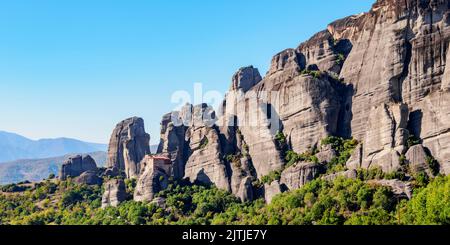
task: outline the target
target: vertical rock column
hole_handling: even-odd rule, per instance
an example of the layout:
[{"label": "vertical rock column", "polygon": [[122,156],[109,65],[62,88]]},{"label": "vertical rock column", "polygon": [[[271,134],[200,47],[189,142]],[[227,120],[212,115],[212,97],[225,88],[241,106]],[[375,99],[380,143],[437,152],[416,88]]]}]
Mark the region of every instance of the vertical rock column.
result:
[{"label": "vertical rock column", "polygon": [[149,143],[150,139],[150,135],[145,132],[144,123],[143,119],[135,117],[120,122],[113,131],[109,145],[107,165],[108,168],[117,168],[120,170],[125,172],[127,178],[137,178],[140,174],[141,169],[140,167],[140,163],[145,156],[150,153],[150,148]]}]

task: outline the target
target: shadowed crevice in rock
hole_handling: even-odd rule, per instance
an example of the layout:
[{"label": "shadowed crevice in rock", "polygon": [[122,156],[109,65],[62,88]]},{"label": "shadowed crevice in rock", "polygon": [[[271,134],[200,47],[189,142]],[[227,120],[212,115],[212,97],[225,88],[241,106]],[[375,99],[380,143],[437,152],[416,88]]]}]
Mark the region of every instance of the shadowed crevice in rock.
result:
[{"label": "shadowed crevice in rock", "polygon": [[422,110],[419,109],[412,112],[410,114],[407,128],[410,132],[410,133],[416,137],[420,137],[421,134],[423,117],[424,116]]},{"label": "shadowed crevice in rock", "polygon": [[[230,89],[217,116],[207,105],[187,105],[179,111],[164,116],[161,125],[161,141],[157,153],[168,153],[173,169],[173,176],[177,179],[189,179],[192,183],[213,184],[224,190],[231,191],[243,201],[262,196],[269,203],[275,195],[285,191],[299,188],[321,174],[327,174],[324,179],[334,179],[340,176],[353,178],[357,168],[379,168],[387,174],[402,170],[402,158],[407,154],[412,167],[420,171],[428,171],[423,159],[433,156],[439,162],[441,173],[450,174],[450,77],[450,53],[449,0],[378,0],[369,12],[344,18],[331,23],[327,29],[318,33],[295,48],[286,49],[273,57],[267,74],[263,78],[253,66],[242,67],[233,75]],[[285,169],[286,163],[285,154],[289,149],[299,154],[320,148],[321,140],[330,136],[337,136],[348,139],[353,137],[360,142],[347,163],[345,171],[329,174],[324,167],[337,154],[329,149],[321,149],[316,157],[320,158],[318,165],[307,162],[300,162]],[[253,187],[250,183],[281,170],[282,180]],[[123,155],[120,127],[113,135],[111,146],[119,156]],[[408,192],[408,184],[395,180],[376,184],[391,186],[400,193]],[[253,116],[272,122],[272,125],[251,125],[247,123]],[[412,134],[421,141],[418,146],[410,147],[408,140]],[[265,98],[264,93],[275,93],[277,98]],[[124,148],[135,152],[139,150],[126,144]],[[119,157],[116,166],[126,170]],[[282,133],[286,140],[281,144],[277,139]],[[233,101],[232,92],[243,96]],[[245,96],[254,96],[254,102]],[[220,126],[214,122],[224,122]]]}]

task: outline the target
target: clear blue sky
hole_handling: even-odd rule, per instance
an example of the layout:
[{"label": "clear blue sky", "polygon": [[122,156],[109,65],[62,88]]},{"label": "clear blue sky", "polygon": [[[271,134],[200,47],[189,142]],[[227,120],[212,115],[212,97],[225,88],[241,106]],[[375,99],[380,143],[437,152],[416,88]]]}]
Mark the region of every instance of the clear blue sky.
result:
[{"label": "clear blue sky", "polygon": [[95,142],[106,143],[115,124],[125,118],[136,115],[144,118],[153,143],[159,140],[159,123],[162,115],[175,107],[170,100],[172,93],[177,90],[192,90],[195,82],[202,82],[205,90],[216,90],[224,92],[228,89],[232,75],[240,66],[255,65],[264,75],[273,55],[286,48],[295,47],[315,33],[326,28],[327,24],[336,19],[369,10],[374,0],[287,0],[283,1],[265,0],[218,0],[214,1],[194,0],[153,0],[15,0],[0,2],[0,130],[15,132],[34,139],[40,138],[69,137]]}]

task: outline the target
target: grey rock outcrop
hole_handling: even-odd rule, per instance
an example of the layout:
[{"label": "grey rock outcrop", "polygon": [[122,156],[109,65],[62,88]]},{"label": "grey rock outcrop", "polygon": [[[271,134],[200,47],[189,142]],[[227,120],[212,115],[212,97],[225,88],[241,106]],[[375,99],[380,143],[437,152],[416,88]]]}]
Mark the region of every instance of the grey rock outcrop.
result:
[{"label": "grey rock outcrop", "polygon": [[340,177],[351,179],[356,179],[357,177],[357,171],[355,170],[349,170],[341,172],[340,172],[333,174],[327,175],[322,177],[322,179],[329,181],[333,181]]},{"label": "grey rock outcrop", "polygon": [[264,192],[265,202],[268,204],[270,204],[275,196],[282,193],[282,190],[281,185],[279,181],[275,181],[270,184],[265,184],[264,187]]},{"label": "grey rock outcrop", "polygon": [[403,182],[399,180],[372,180],[367,183],[374,185],[377,185],[389,187],[395,195],[400,196],[404,196],[411,200],[412,196],[412,189],[411,184],[407,182]]},{"label": "grey rock outcrop", "polygon": [[412,115],[410,124],[414,126],[415,130],[413,132],[414,135],[423,139],[422,145],[431,151],[431,155],[441,164],[441,174],[450,175],[450,113],[449,115],[450,107],[450,92],[439,92],[431,96],[431,95],[424,98],[421,102],[417,103],[418,107],[421,107]]},{"label": "grey rock outcrop", "polygon": [[248,201],[252,201],[256,195],[254,192],[252,184],[253,181],[256,180],[256,175],[253,168],[251,161],[248,156],[246,157],[242,157],[239,164],[234,163],[230,163],[231,169],[231,185],[232,193],[236,194],[237,197],[240,197],[243,202]]},{"label": "grey rock outcrop", "polygon": [[[187,160],[187,156],[189,148],[188,142],[186,140],[186,131],[188,125],[184,125],[183,120],[183,115],[178,112],[174,112],[165,115],[162,120],[161,125],[161,138],[157,153],[164,153],[169,155],[172,161],[173,169],[173,174],[176,179],[181,179],[184,177],[185,165]],[[176,118],[178,122],[173,122],[172,116]],[[186,108],[191,108],[191,105]]]},{"label": "grey rock outcrop", "polygon": [[[165,116],[161,125],[161,142],[158,152],[170,154],[175,179],[186,178],[192,181],[215,185],[244,199],[250,196],[250,182],[276,171],[284,170],[286,164],[285,155],[287,150],[303,153],[317,148],[321,140],[329,136],[353,137],[360,143],[347,163],[348,171],[323,177],[331,180],[341,176],[353,178],[357,169],[379,168],[388,173],[403,170],[401,156],[406,154],[413,166],[426,167],[419,158],[416,147],[408,150],[408,139],[413,136],[421,139],[422,144],[437,161],[443,174],[450,174],[450,64],[450,14],[448,1],[442,0],[417,1],[413,0],[377,0],[369,12],[348,17],[331,23],[328,27],[294,49],[287,49],[275,55],[265,77],[261,77],[257,69],[251,66],[242,68],[233,76],[231,87],[217,116],[205,105],[196,106],[188,105],[179,111]],[[316,177],[320,167],[309,164],[300,163],[283,171],[281,184],[276,182],[265,186],[266,198],[269,202],[275,193],[281,193],[281,186],[291,189],[299,188]],[[330,148],[324,148],[316,155],[321,163],[329,162],[338,154]],[[280,142],[279,133],[286,136],[284,142]],[[392,184],[400,188],[398,182]]]},{"label": "grey rock outcrop", "polygon": [[169,183],[169,179],[171,175],[172,169],[172,164],[170,159],[164,156],[148,156],[143,159],[141,164],[144,168],[144,172],[142,174],[139,178],[135,190],[134,197],[134,201],[141,202],[152,202],[156,194],[163,190],[167,188]]},{"label": "grey rock outcrop", "polygon": [[315,154],[318,159],[320,163],[330,163],[333,158],[337,157],[337,153],[336,152],[332,147],[331,145],[327,145],[323,146],[319,153]]},{"label": "grey rock outcrop", "polygon": [[71,157],[61,166],[59,177],[61,180],[65,180],[69,177],[77,177],[81,175],[83,173],[89,171],[97,171],[97,166],[94,159],[88,155],[85,156],[79,155]]},{"label": "grey rock outcrop", "polygon": [[112,207],[116,207],[127,199],[126,187],[124,181],[121,179],[113,179],[105,183],[104,188],[105,190],[102,197],[102,208],[106,208],[112,206]]},{"label": "grey rock outcrop", "polygon": [[223,158],[219,135],[217,128],[204,126],[202,127],[192,128],[189,130],[190,138],[190,150],[193,152],[186,163],[185,174],[185,178],[190,180],[193,183],[197,182],[205,184],[214,184],[220,189],[231,191],[230,183],[225,164]]},{"label": "grey rock outcrop", "polygon": [[230,181],[224,159],[224,148],[221,142],[221,134],[219,128],[214,124],[217,120],[215,112],[213,109],[205,104],[195,106],[189,105],[184,106],[180,111],[171,113],[171,121],[162,123],[163,131],[159,152],[172,154],[172,159],[174,171],[176,173],[175,177],[187,179],[193,183],[212,184],[223,190],[230,191]]},{"label": "grey rock outcrop", "polygon": [[396,137],[398,131],[403,131],[407,126],[407,124],[409,113],[408,107],[404,104],[391,104],[393,105],[381,104],[383,105],[371,108],[369,118],[365,130],[365,134],[362,145],[364,146],[362,167],[367,169],[376,167],[380,168],[385,172],[395,172],[401,168],[400,161],[400,153],[395,149],[405,143],[405,139],[401,138],[401,145],[394,141],[400,137]]},{"label": "grey rock outcrop", "polygon": [[240,183],[238,191],[236,192],[236,196],[243,202],[251,201],[254,200],[253,186],[252,183],[253,181],[251,177],[247,177],[243,179],[242,179],[241,183]]},{"label": "grey rock outcrop", "polygon": [[[424,145],[430,149],[443,166],[442,172],[447,173],[449,152],[445,143],[449,141],[447,132],[450,126],[442,120],[448,116],[442,111],[448,111],[446,99],[448,91],[443,89],[446,79],[444,75],[447,65],[448,50],[450,31],[448,18],[449,14],[449,6],[447,1],[436,0],[430,1],[420,1],[378,0],[370,12],[356,16],[351,17],[332,23],[328,29],[336,40],[349,40],[353,45],[352,49],[344,63],[340,76],[347,84],[351,84],[355,89],[354,94],[347,100],[351,100],[351,131],[354,137],[364,143],[364,161],[369,162],[380,149],[375,148],[383,147],[383,154],[392,156],[380,156],[376,158],[391,158],[396,154],[388,149],[392,143],[398,153],[404,153],[405,148],[396,142],[388,142],[389,134],[393,135],[397,134],[396,141],[403,141],[408,131],[398,132],[396,130],[407,129],[412,134],[424,140]],[[406,104],[411,114],[400,121],[409,121],[407,127],[400,126],[398,121],[391,117],[393,111],[389,110],[384,115],[380,114],[383,107],[388,108],[400,103]],[[370,124],[369,131],[366,125]]]},{"label": "grey rock outcrop", "polygon": [[432,172],[429,165],[428,166],[427,160],[428,156],[423,146],[421,145],[416,145],[411,147],[405,155],[407,163],[408,163],[410,171],[415,174],[418,173],[422,172],[426,172],[430,177],[433,176]]},{"label": "grey rock outcrop", "polygon": [[250,67],[246,67],[239,69],[239,70],[233,77],[231,90],[237,91],[238,90],[243,90],[241,91],[246,92],[249,90],[254,86],[259,83],[262,79],[262,78],[258,70],[252,66],[248,66]]},{"label": "grey rock outcrop", "polygon": [[102,177],[113,178],[117,177],[121,175],[121,171],[116,167],[110,167],[112,168],[107,168],[102,172],[100,176]]},{"label": "grey rock outcrop", "polygon": [[282,172],[281,179],[281,184],[284,184],[289,190],[293,190],[298,189],[315,179],[319,173],[320,167],[319,165],[312,163],[297,163],[297,164],[288,168]]},{"label": "grey rock outcrop", "polygon": [[149,144],[150,136],[145,131],[143,119],[135,117],[120,122],[115,128],[111,136],[108,152],[107,167],[110,168],[116,167],[120,170],[125,172],[127,178],[137,178],[141,172],[140,163],[145,156],[150,153],[150,148]]},{"label": "grey rock outcrop", "polygon": [[361,144],[358,144],[358,145],[353,151],[349,160],[347,161],[346,166],[349,170],[356,170],[362,167],[363,157],[363,148]]},{"label": "grey rock outcrop", "polygon": [[83,173],[80,176],[75,179],[75,182],[79,184],[92,185],[102,185],[103,179],[99,177],[97,171],[87,171]]}]

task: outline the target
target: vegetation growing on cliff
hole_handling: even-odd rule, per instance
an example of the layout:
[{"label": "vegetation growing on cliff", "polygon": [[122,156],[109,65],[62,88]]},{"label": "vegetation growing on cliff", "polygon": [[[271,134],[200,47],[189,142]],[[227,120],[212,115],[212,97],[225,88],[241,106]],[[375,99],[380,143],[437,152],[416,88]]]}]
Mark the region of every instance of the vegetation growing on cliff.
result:
[{"label": "vegetation growing on cliff", "polygon": [[42,183],[31,190],[17,193],[0,193],[0,224],[31,224],[35,225],[54,224],[72,225],[77,224],[106,225],[145,225],[181,224],[190,225],[227,224],[276,225],[280,224],[291,225],[328,225],[419,224],[450,224],[450,177],[437,177],[426,186],[416,189],[413,200],[399,199],[386,187],[370,185],[359,179],[354,180],[339,178],[333,182],[317,179],[298,190],[277,195],[271,204],[266,205],[262,199],[243,204],[235,196],[214,187],[198,186],[185,183],[172,183],[167,190],[160,192],[158,196],[166,199],[166,207],[160,207],[155,204],[151,204],[128,201],[117,207],[101,208],[101,188],[93,186],[77,185],[69,180],[64,182],[48,181]]},{"label": "vegetation growing on cliff", "polygon": [[334,173],[346,170],[346,162],[350,159],[351,155],[357,146],[358,145],[358,141],[354,139],[346,139],[339,137],[330,136],[322,140],[321,143],[322,146],[328,145],[336,152],[337,156],[331,159],[326,168],[328,173]]}]

